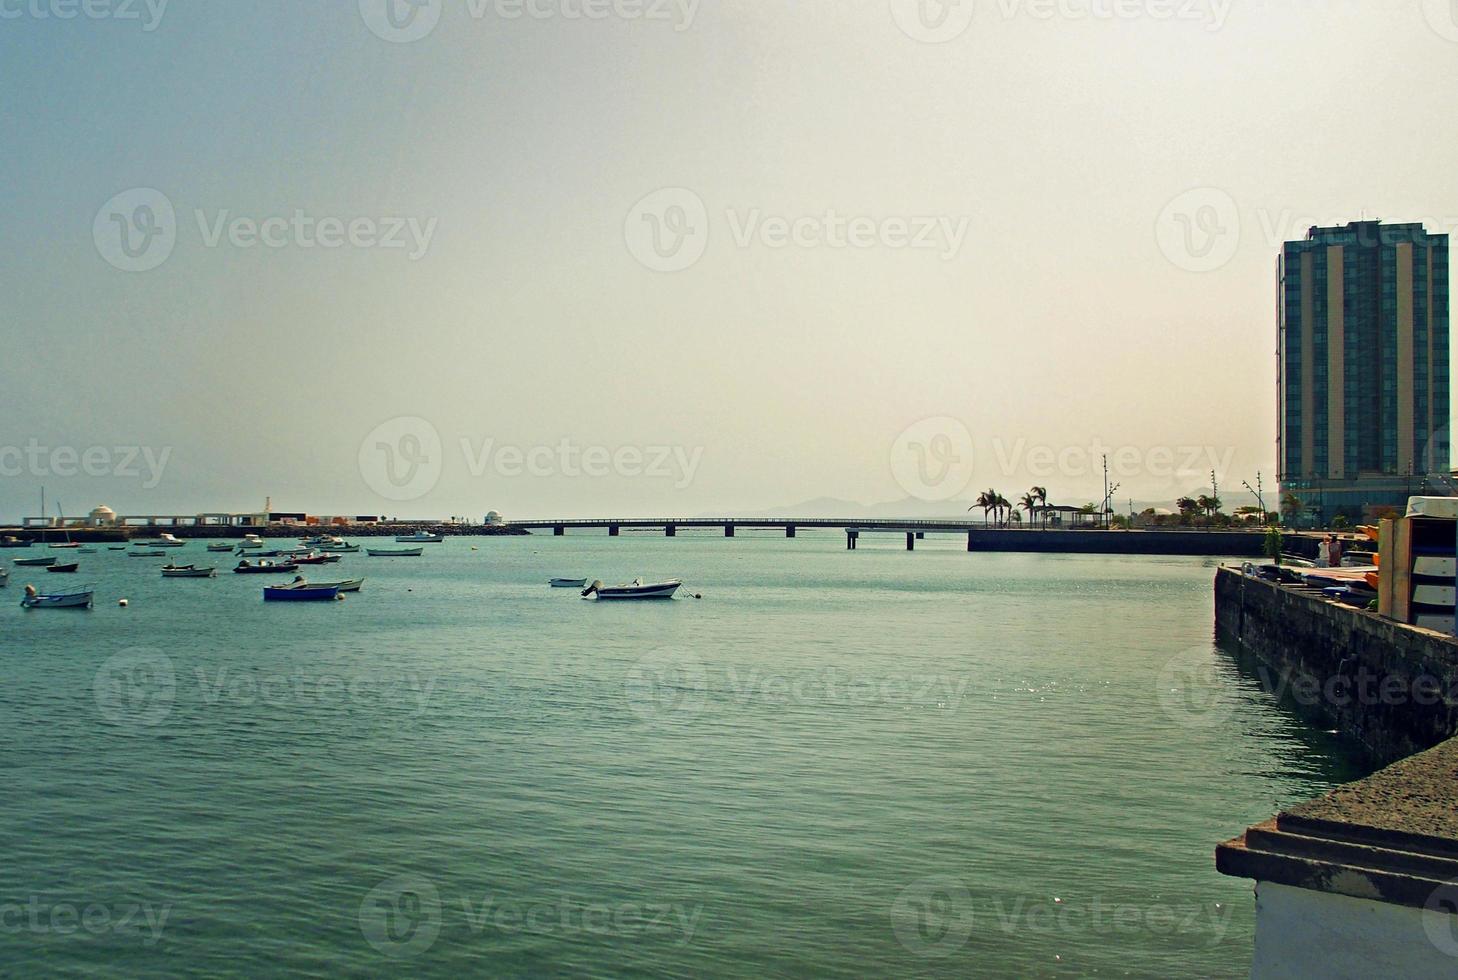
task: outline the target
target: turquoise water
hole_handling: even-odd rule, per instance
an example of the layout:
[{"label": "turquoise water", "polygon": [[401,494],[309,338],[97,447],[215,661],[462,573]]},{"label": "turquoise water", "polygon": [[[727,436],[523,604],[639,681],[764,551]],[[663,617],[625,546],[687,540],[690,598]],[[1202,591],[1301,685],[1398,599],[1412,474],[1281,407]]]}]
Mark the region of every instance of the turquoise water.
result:
[{"label": "turquoise water", "polygon": [[[259,576],[161,581],[157,561],[108,552],[78,557],[99,598],[92,612],[22,612],[20,586],[72,584],[72,579],[17,568],[0,599],[0,749],[5,785],[0,834],[0,973],[64,975],[768,976],[1247,976],[1253,925],[1250,885],[1214,872],[1213,846],[1278,809],[1366,772],[1349,750],[1278,706],[1211,641],[1213,560],[964,554],[953,542],[926,541],[910,556],[893,535],[848,554],[839,535],[800,536],[453,539],[413,561],[350,556],[316,578],[368,576],[365,592],[337,604],[263,605]],[[595,604],[544,586],[554,576],[681,578],[704,597],[659,604]],[[232,562],[189,545],[184,560]]]}]

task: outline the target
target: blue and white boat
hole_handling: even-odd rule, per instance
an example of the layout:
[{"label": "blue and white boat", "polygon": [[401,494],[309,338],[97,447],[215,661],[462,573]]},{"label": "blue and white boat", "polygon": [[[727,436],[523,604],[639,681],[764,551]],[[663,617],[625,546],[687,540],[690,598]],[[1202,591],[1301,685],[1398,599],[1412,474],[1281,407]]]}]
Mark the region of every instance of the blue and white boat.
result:
[{"label": "blue and white boat", "polygon": [[338,584],[322,585],[315,585],[305,582],[298,582],[283,586],[269,587],[264,588],[264,601],[307,602],[305,601],[333,601],[338,598],[341,590]]}]

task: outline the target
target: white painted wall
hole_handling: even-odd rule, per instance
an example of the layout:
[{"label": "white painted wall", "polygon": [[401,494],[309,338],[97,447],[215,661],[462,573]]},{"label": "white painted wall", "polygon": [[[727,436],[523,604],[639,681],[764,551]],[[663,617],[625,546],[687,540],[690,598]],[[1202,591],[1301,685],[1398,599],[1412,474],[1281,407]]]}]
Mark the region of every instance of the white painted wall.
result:
[{"label": "white painted wall", "polygon": [[[1375,980],[1380,977],[1407,980],[1454,980],[1458,975],[1458,916],[1264,882],[1257,884],[1256,944],[1251,980]],[[1458,887],[1446,889],[1458,897]]]}]

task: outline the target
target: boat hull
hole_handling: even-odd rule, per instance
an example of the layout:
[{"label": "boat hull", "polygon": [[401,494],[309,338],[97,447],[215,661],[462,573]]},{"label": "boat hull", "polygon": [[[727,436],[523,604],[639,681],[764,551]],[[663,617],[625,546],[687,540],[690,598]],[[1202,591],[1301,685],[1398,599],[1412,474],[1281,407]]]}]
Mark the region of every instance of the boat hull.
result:
[{"label": "boat hull", "polygon": [[161,573],[163,578],[212,578],[216,576],[216,569],[212,568],[162,568]]},{"label": "boat hull", "polygon": [[316,586],[306,586],[302,587],[292,586],[290,587],[264,588],[264,600],[272,602],[306,602],[333,601],[337,599],[340,589],[335,586],[324,587]]},{"label": "boat hull", "polygon": [[444,535],[409,535],[407,536],[397,536],[395,540],[398,543],[444,543]]},{"label": "boat hull", "polygon": [[415,549],[406,549],[392,550],[370,549],[367,554],[372,557],[419,557],[423,556],[424,548],[417,548]]},{"label": "boat hull", "polygon": [[582,589],[586,587],[587,583],[587,579],[554,579],[550,581],[551,588],[566,589]]},{"label": "boat hull", "polygon": [[13,561],[17,567],[45,567],[56,564],[57,559],[53,557],[49,558],[17,559]]},{"label": "boat hull", "polygon": [[360,591],[364,583],[365,579],[361,579],[330,583],[317,583],[316,587],[323,588],[336,587],[340,593],[356,593]]},{"label": "boat hull", "polygon": [[674,581],[663,583],[609,587],[600,586],[588,589],[584,594],[584,598],[594,595],[601,601],[638,601],[671,600],[682,586],[681,582]]},{"label": "boat hull", "polygon": [[298,566],[294,564],[263,564],[259,565],[239,566],[234,569],[235,574],[280,574],[298,571]]},{"label": "boat hull", "polygon": [[73,574],[77,572],[79,568],[79,563],[69,563],[65,564],[58,564],[49,566],[45,569],[48,573],[67,574]]},{"label": "boat hull", "polygon": [[28,596],[22,600],[22,607],[28,609],[88,608],[92,606],[94,593],[88,592],[59,595],[44,595]]}]

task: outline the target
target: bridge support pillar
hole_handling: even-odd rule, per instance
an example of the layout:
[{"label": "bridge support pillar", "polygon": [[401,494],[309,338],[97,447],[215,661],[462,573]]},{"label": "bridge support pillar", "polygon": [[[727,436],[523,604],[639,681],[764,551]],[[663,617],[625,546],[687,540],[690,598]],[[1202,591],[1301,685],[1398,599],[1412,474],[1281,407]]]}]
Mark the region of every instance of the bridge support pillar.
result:
[{"label": "bridge support pillar", "polygon": [[677,535],[677,527],[673,525],[668,525],[665,529],[665,536],[669,538],[675,538]]},{"label": "bridge support pillar", "polygon": [[856,531],[847,529],[847,550],[853,551],[857,549],[859,533]]},{"label": "bridge support pillar", "polygon": [[610,537],[620,537],[620,527],[617,525],[610,525],[608,531]]},{"label": "bridge support pillar", "polygon": [[724,536],[727,538],[735,538],[735,525],[729,524],[724,526]]},{"label": "bridge support pillar", "polygon": [[909,531],[906,535],[906,550],[910,552],[915,551],[915,544],[917,537],[917,535]]},{"label": "bridge support pillar", "polygon": [[916,532],[916,540],[925,540],[925,532]]},{"label": "bridge support pillar", "polygon": [[553,529],[553,533],[555,537],[561,537],[566,535],[566,529],[564,525],[555,525]]},{"label": "bridge support pillar", "polygon": [[793,539],[797,537],[797,528],[792,525],[786,527],[786,538]]}]

